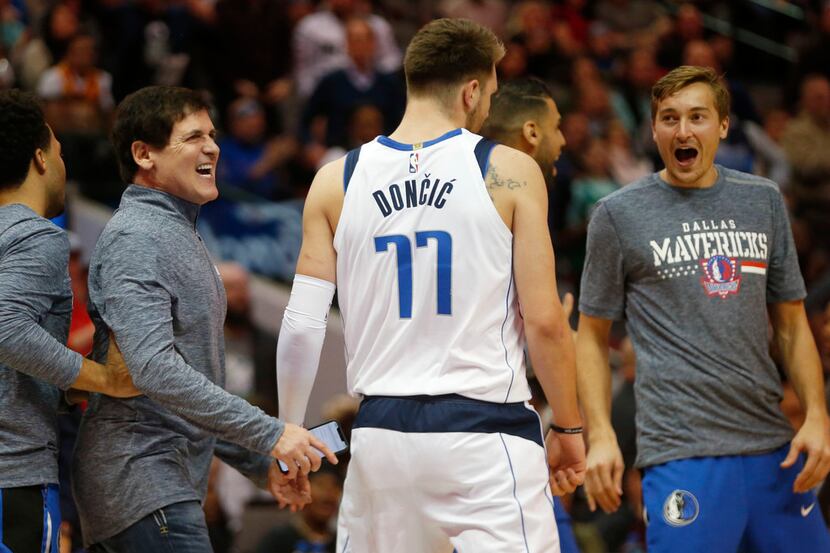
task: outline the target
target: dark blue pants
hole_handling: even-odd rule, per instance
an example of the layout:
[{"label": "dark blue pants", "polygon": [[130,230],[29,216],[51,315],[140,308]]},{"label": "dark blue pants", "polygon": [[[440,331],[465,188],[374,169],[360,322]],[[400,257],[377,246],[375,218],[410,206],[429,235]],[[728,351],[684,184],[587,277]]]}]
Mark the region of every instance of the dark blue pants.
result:
[{"label": "dark blue pants", "polygon": [[201,505],[197,500],[172,504],[151,513],[119,534],[95,544],[90,549],[90,553],[213,553]]}]

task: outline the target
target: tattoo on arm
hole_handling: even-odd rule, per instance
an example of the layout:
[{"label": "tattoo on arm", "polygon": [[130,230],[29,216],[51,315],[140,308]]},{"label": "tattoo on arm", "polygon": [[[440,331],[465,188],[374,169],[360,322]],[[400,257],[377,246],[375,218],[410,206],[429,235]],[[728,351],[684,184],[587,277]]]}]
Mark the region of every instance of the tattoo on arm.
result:
[{"label": "tattoo on arm", "polygon": [[488,168],[485,181],[488,193],[494,202],[493,194],[496,189],[505,188],[509,190],[515,190],[523,188],[527,186],[527,181],[519,181],[499,174],[494,165],[490,165]]}]

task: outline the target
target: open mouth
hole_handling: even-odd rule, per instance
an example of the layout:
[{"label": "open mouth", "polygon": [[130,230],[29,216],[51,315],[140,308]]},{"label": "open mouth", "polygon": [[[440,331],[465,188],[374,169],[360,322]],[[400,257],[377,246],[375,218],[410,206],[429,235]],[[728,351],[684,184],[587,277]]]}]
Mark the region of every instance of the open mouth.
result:
[{"label": "open mouth", "polygon": [[697,149],[693,147],[682,146],[675,149],[674,152],[675,159],[678,161],[681,166],[689,166],[693,164],[697,158],[699,153]]},{"label": "open mouth", "polygon": [[197,165],[196,172],[202,176],[211,176],[213,171],[213,165],[208,163],[204,164]]}]

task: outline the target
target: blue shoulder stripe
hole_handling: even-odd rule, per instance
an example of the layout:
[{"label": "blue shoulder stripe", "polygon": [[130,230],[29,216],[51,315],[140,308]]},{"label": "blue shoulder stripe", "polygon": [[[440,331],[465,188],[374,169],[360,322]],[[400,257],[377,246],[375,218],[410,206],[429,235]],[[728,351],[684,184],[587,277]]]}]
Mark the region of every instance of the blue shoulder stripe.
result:
[{"label": "blue shoulder stripe", "polygon": [[347,189],[350,181],[353,174],[360,155],[360,147],[352,150],[347,153],[346,158],[344,169],[344,193]]},{"label": "blue shoulder stripe", "polygon": [[482,178],[485,178],[489,164],[490,153],[495,146],[499,143],[487,138],[482,138],[476,145],[474,149],[475,156],[481,171]]}]

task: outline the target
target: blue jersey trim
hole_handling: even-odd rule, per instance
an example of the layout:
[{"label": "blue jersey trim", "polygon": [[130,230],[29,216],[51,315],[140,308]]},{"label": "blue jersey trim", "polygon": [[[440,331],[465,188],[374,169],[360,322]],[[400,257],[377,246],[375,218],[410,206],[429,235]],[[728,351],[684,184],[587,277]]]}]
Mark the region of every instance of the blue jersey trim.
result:
[{"label": "blue jersey trim", "polygon": [[513,496],[517,504],[519,511],[525,548],[526,552],[529,553],[529,548],[527,540],[525,523],[521,504],[516,494],[517,483],[509,451],[502,435],[499,435],[504,448],[513,481]]},{"label": "blue jersey trim", "polygon": [[476,145],[474,149],[474,153],[482,175],[482,178],[485,178],[489,165],[490,155],[493,149],[498,143],[487,138],[482,138]]},{"label": "blue jersey trim", "polygon": [[425,148],[461,134],[463,130],[459,128],[447,132],[437,138],[423,142],[419,146],[419,148],[415,148],[416,145],[402,143],[385,136],[379,136],[377,140],[382,145],[401,151],[412,151],[418,149]]},{"label": "blue jersey trim", "polygon": [[544,448],[538,416],[521,402],[507,403],[496,403],[473,399],[454,394],[436,396],[367,396],[362,400],[353,428],[367,427],[414,433],[466,432],[507,434],[532,441]]},{"label": "blue jersey trim", "polygon": [[355,169],[357,163],[359,159],[361,146],[357,148],[352,150],[347,153],[344,168],[344,194],[347,189]]}]

